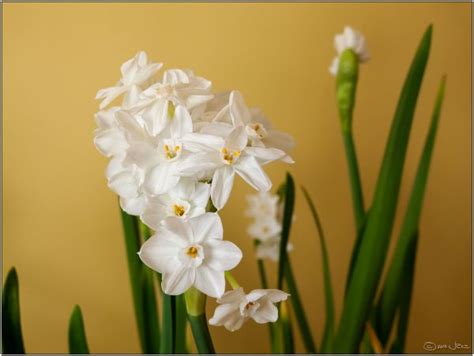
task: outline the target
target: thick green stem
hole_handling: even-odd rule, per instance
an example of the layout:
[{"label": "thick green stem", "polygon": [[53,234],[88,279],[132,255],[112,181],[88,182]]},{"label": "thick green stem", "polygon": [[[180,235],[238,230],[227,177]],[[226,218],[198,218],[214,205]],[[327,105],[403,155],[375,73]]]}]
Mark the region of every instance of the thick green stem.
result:
[{"label": "thick green stem", "polygon": [[344,129],[343,127],[343,137],[346,156],[348,167],[352,195],[353,207],[354,214],[357,232],[361,227],[364,219],[365,211],[364,205],[362,188],[359,171],[358,162],[353,139],[352,130],[349,126]]},{"label": "thick green stem", "polygon": [[206,299],[206,295],[193,287],[192,287],[184,293],[188,316],[188,320],[191,327],[193,336],[198,352],[202,354],[214,354],[215,352],[214,348],[208,327],[205,311]]}]

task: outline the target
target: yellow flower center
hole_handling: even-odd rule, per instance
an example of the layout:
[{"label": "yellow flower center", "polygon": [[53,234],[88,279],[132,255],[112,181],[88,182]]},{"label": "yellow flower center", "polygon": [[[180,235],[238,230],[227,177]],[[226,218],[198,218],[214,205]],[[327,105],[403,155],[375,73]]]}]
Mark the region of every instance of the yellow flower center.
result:
[{"label": "yellow flower center", "polygon": [[229,165],[234,163],[235,158],[239,157],[241,153],[239,150],[233,151],[231,151],[224,147],[221,151],[223,160]]},{"label": "yellow flower center", "polygon": [[196,247],[192,246],[190,247],[189,247],[186,253],[189,256],[194,259],[195,258],[197,257],[198,253],[198,249]]},{"label": "yellow flower center", "polygon": [[174,146],[174,148],[169,146],[170,145],[165,144],[164,146],[165,154],[167,159],[170,160],[176,157],[179,152],[181,148],[179,145]]},{"label": "yellow flower center", "polygon": [[173,205],[174,214],[177,216],[182,217],[184,215],[185,211],[185,210],[184,206],[176,204]]}]

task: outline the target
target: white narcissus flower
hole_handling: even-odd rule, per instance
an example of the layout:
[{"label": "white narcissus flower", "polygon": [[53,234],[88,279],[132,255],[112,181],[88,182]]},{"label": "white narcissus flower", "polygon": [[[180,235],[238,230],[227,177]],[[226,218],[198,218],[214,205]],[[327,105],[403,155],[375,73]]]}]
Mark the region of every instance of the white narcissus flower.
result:
[{"label": "white narcissus flower", "polygon": [[213,316],[209,321],[209,325],[219,326],[223,326],[230,331],[234,331],[240,329],[244,322],[251,319],[260,324],[271,322],[275,322],[278,318],[278,308],[273,304],[286,300],[289,294],[276,289],[257,289],[252,291],[248,294],[245,294],[242,288],[238,288],[227,292],[220,298],[216,301],[220,305],[216,308]]},{"label": "white narcissus flower", "polygon": [[124,63],[121,67],[121,71],[122,77],[115,86],[99,90],[96,96],[96,99],[103,99],[100,105],[100,109],[104,108],[115,99],[122,94],[126,93],[125,104],[135,100],[128,96],[136,96],[139,90],[138,86],[146,81],[151,77],[162,67],[162,63],[148,63],[146,52],[141,51],[135,55],[135,57]]},{"label": "white narcissus flower", "polygon": [[259,192],[255,194],[248,195],[247,198],[248,207],[245,212],[247,216],[256,219],[262,218],[273,217],[277,216],[279,199],[278,195],[274,194],[270,192]]},{"label": "white narcissus flower", "polygon": [[258,109],[249,109],[246,105],[241,93],[237,91],[232,91],[230,95],[229,104],[230,116],[232,121],[235,126],[240,125],[245,125],[249,140],[251,146],[255,147],[254,150],[260,150],[260,148],[273,148],[281,150],[287,153],[280,159],[287,163],[294,163],[293,159],[289,156],[289,152],[294,146],[294,141],[292,137],[286,133],[281,132],[273,129],[270,121],[266,119],[262,112]]},{"label": "white narcissus flower", "polygon": [[261,191],[268,191],[271,187],[272,183],[260,165],[279,159],[285,155],[283,151],[276,149],[261,148],[257,151],[247,146],[248,138],[244,126],[238,126],[234,128],[225,124],[211,124],[207,127],[210,131],[221,132],[225,134],[225,138],[220,136],[200,133],[190,133],[183,138],[186,149],[194,153],[180,166],[180,174],[185,175],[194,175],[203,170],[214,170],[211,186],[211,198],[215,207],[219,210],[226,204],[233,186],[234,177],[236,173],[255,189]]},{"label": "white narcissus flower", "polygon": [[267,217],[263,217],[256,219],[254,223],[250,225],[247,231],[252,238],[262,241],[269,239],[280,234],[282,229],[280,222],[276,218],[272,216]]},{"label": "white narcissus flower", "polygon": [[172,69],[165,71],[162,82],[155,83],[140,94],[138,101],[134,109],[141,112],[145,122],[145,126],[150,134],[154,136],[162,132],[169,124],[172,118],[173,108],[177,106],[183,106],[190,111],[213,98],[211,91],[211,82],[203,78],[195,76],[193,72],[189,70]]},{"label": "white narcissus flower", "polygon": [[144,171],[135,165],[133,165],[127,169],[119,171],[109,179],[108,185],[110,189],[120,196],[120,202],[122,209],[131,215],[138,215],[142,214],[147,200],[147,196],[143,191],[142,186],[144,178]]},{"label": "white narcissus flower", "polygon": [[210,194],[210,186],[207,184],[196,182],[188,178],[183,178],[171,191],[165,194],[156,196],[149,199],[141,218],[146,225],[155,230],[159,227],[161,221],[170,216],[175,216],[181,218],[187,218],[205,214]]},{"label": "white narcissus flower", "polygon": [[361,63],[367,62],[370,58],[369,52],[366,44],[365,37],[359,32],[355,30],[348,26],[347,25],[344,29],[343,33],[335,35],[334,44],[337,52],[337,56],[335,57],[331,65],[329,70],[332,75],[336,76],[338,71],[339,63],[339,56],[347,49],[352,49],[359,59]]},{"label": "white narcissus flower", "polygon": [[223,230],[221,221],[218,215],[214,213],[207,213],[196,217],[187,219],[172,217],[166,218],[157,229],[155,234],[143,244],[138,254],[141,260],[149,267],[156,271],[162,273],[162,288],[165,293],[171,295],[180,295],[193,286],[208,296],[216,298],[221,297],[225,290],[225,272],[234,268],[240,261],[242,257],[242,252],[235,244],[222,240]]},{"label": "white narcissus flower", "polygon": [[[279,260],[280,247],[281,237],[279,234],[274,236],[270,237],[263,240],[259,238],[259,243],[257,244],[256,251],[256,255],[257,259],[268,259],[274,262],[278,262]],[[293,250],[293,246],[289,241],[287,244],[287,252],[291,252]]]},{"label": "white narcissus flower", "polygon": [[94,143],[99,152],[105,156],[110,157],[124,154],[124,153],[128,147],[128,144],[124,133],[116,119],[115,114],[121,109],[118,107],[114,107],[106,111],[101,111],[95,114],[96,122],[98,126],[94,133]]}]

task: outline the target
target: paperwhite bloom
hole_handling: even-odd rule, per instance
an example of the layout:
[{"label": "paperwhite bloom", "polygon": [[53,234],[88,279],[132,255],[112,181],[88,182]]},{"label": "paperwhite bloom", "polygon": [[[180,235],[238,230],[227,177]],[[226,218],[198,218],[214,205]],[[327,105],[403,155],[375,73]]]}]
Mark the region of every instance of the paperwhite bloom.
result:
[{"label": "paperwhite bloom", "polygon": [[218,215],[214,213],[207,213],[190,219],[182,219],[175,217],[167,217],[158,228],[155,234],[144,243],[139,253],[140,259],[149,267],[156,271],[162,273],[162,288],[165,293],[171,295],[180,295],[193,286],[208,296],[218,298],[225,292],[225,279],[224,272],[233,269],[240,261],[242,257],[242,252],[235,244],[222,240],[223,230],[221,221]]},{"label": "paperwhite bloom", "polygon": [[212,99],[214,95],[210,92],[211,86],[211,82],[203,78],[195,76],[193,72],[189,70],[172,69],[165,71],[162,82],[155,83],[140,94],[135,110],[142,110],[142,115],[147,129],[150,134],[154,136],[162,132],[168,125],[172,119],[173,107],[179,106],[183,106],[190,111],[196,107]]},{"label": "paperwhite bloom", "polygon": [[123,154],[128,147],[128,145],[124,133],[116,119],[115,114],[121,109],[118,107],[114,107],[106,111],[101,111],[95,114],[96,122],[98,126],[94,133],[94,143],[96,147],[104,156],[109,157]]},{"label": "paperwhite bloom", "polygon": [[[281,239],[281,235],[275,235],[264,240],[260,239],[258,244],[256,248],[256,255],[257,259],[269,259],[274,262],[279,262],[280,245]],[[290,241],[287,244],[287,252],[291,252],[293,250],[293,246]]]},{"label": "paperwhite bloom", "polygon": [[185,148],[194,153],[179,167],[182,175],[193,175],[202,170],[214,170],[211,186],[211,198],[214,205],[217,209],[221,209],[226,204],[233,186],[234,177],[236,173],[255,189],[261,191],[268,191],[271,187],[272,183],[261,167],[264,163],[276,160],[284,156],[284,152],[277,149],[259,148],[247,147],[248,139],[244,126],[238,126],[234,128],[225,124],[211,124],[207,127],[216,133],[220,132],[228,135],[224,138],[216,135],[198,133],[194,133],[184,136]]},{"label": "paperwhite bloom", "polygon": [[147,198],[142,188],[144,177],[143,170],[133,164],[129,169],[123,170],[112,176],[109,180],[108,185],[114,192],[120,196],[120,203],[123,210],[132,215],[140,215],[144,210]]},{"label": "paperwhite bloom", "polygon": [[256,219],[254,223],[250,225],[247,231],[251,237],[258,240],[263,241],[280,234],[282,229],[281,223],[273,216],[269,216],[267,217],[263,217]]},{"label": "paperwhite bloom", "polygon": [[275,322],[278,318],[278,310],[274,303],[280,302],[286,300],[289,294],[276,289],[257,289],[252,291],[246,295],[241,287],[227,292],[220,298],[217,301],[220,305],[216,308],[213,316],[209,321],[209,325],[223,326],[230,331],[234,331],[240,329],[244,322],[251,319],[260,324],[271,322]]},{"label": "paperwhite bloom", "polygon": [[115,86],[99,90],[96,96],[96,99],[103,99],[100,105],[100,109],[104,108],[116,98],[122,94],[127,93],[124,102],[126,103],[136,100],[129,97],[138,95],[139,90],[138,86],[143,83],[156,73],[162,66],[162,63],[152,63],[148,64],[147,56],[145,52],[141,51],[135,55],[135,57],[124,63],[121,67],[121,71],[122,77]]},{"label": "paperwhite bloom", "polygon": [[334,41],[335,46],[337,54],[332,63],[329,70],[332,75],[336,76],[338,71],[339,63],[339,56],[347,49],[352,49],[357,55],[361,63],[367,62],[370,58],[369,53],[364,36],[360,32],[356,31],[347,25],[344,29],[343,33],[336,35]]},{"label": "paperwhite bloom", "polygon": [[279,199],[278,195],[274,194],[270,192],[257,192],[259,193],[249,195],[245,198],[247,198],[248,207],[245,212],[247,216],[255,219],[262,218],[273,217],[277,216],[278,210],[278,205]]},{"label": "paperwhite bloom", "polygon": [[170,216],[175,216],[181,218],[185,218],[197,216],[205,213],[210,194],[210,188],[209,184],[197,183],[188,178],[184,178],[169,193],[150,198],[141,217],[142,220],[146,225],[155,230],[159,227],[161,221]]}]

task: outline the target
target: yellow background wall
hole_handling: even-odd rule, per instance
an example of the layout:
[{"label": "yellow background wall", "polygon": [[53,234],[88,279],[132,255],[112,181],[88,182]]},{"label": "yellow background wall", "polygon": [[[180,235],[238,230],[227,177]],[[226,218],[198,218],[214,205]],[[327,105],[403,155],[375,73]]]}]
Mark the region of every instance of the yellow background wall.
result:
[{"label": "yellow background wall", "polygon": [[[411,136],[396,227],[405,208],[430,117],[438,82],[445,72],[448,77],[447,92],[422,217],[416,277],[407,351],[421,352],[424,341],[469,344],[471,332],[470,157],[470,4],[43,4],[4,4],[3,210],[3,274],[14,264],[20,277],[22,315],[27,352],[67,352],[67,322],[74,303],[82,305],[91,349],[95,352],[139,352],[134,322],[124,247],[116,196],[107,188],[104,173],[106,162],[92,145],[96,91],[118,81],[120,64],[143,48],[150,58],[171,67],[190,67],[213,82],[216,90],[235,89],[242,91],[249,105],[261,107],[278,127],[296,137],[295,164],[289,168],[299,184],[305,184],[316,200],[327,235],[338,315],[340,311],[344,281],[354,236],[349,187],[334,93],[334,80],[327,71],[334,54],[333,38],[347,23],[365,33],[373,60],[361,67],[354,126],[366,200],[370,202],[388,131],[402,82],[421,35],[429,23],[435,24],[432,50]],[[292,258],[313,331],[319,339],[324,317],[320,254],[317,237],[307,208],[299,193],[296,208],[297,219],[291,239],[295,246]],[[251,241],[245,234],[244,196],[252,190],[239,181],[223,214],[226,238],[237,242],[246,254],[234,274],[248,289],[259,286]],[[218,352],[268,352],[267,327],[250,323],[233,334],[221,328],[211,328]],[[288,167],[277,163],[268,169],[275,186],[281,182]],[[298,337],[298,351],[304,351]]]}]

